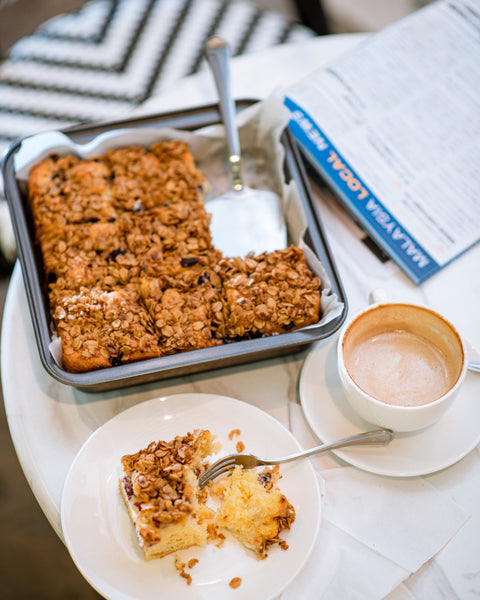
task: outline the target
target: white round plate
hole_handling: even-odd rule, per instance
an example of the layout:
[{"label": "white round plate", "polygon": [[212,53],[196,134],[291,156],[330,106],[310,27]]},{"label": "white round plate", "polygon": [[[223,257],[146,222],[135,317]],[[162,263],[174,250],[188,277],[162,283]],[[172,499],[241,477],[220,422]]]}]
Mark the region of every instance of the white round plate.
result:
[{"label": "white round plate", "polygon": [[[429,474],[450,466],[465,456],[480,443],[480,404],[478,396],[480,379],[478,374],[468,372],[460,393],[451,407],[434,425],[416,432],[397,433],[393,441],[386,446],[357,447],[335,450],[336,455],[354,466],[376,474],[400,477],[415,476]],[[320,342],[313,346],[303,365],[300,377],[300,398],[305,416],[314,433],[325,443],[350,435],[377,428],[361,418],[351,407],[342,390],[336,367],[336,354],[337,336],[325,342]]]},{"label": "white round plate", "polygon": [[[266,560],[257,560],[253,554],[230,537],[220,549],[213,544],[204,547],[194,547],[178,552],[179,557],[185,562],[194,557],[200,561],[189,571],[193,580],[189,586],[175,568],[173,555],[145,562],[136,540],[134,530],[119,492],[118,481],[122,473],[120,459],[125,454],[133,453],[147,446],[151,441],[168,440],[198,428],[209,429],[223,445],[218,456],[234,452],[238,439],[244,442],[247,451],[266,458],[278,457],[298,451],[301,447],[291,433],[272,417],[248,403],[219,395],[185,393],[146,401],[118,414],[95,432],[85,443],[74,460],[67,476],[61,502],[61,521],[67,547],[77,567],[94,588],[107,599],[138,600],[157,598],[194,599],[229,599],[274,598],[294,579],[311,553],[320,525],[321,506],[318,481],[309,460],[282,465],[279,487],[296,509],[296,518],[291,529],[282,536],[290,547],[285,551],[276,545],[271,547]],[[229,583],[233,577],[241,577],[240,588],[230,589]],[[239,428],[241,435],[229,440],[228,433]]]}]

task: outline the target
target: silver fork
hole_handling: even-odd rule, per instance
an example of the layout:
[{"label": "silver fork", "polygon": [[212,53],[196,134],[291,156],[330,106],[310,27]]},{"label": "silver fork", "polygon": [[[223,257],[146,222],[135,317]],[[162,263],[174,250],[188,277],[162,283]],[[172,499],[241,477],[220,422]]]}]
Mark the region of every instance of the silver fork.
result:
[{"label": "silver fork", "polygon": [[358,445],[369,445],[380,444],[384,445],[388,443],[393,439],[394,435],[392,431],[388,429],[378,429],[371,431],[354,435],[344,438],[284,457],[276,459],[265,460],[251,454],[245,453],[240,453],[228,455],[218,460],[199,477],[199,485],[202,489],[208,482],[238,465],[248,469],[263,465],[275,465],[293,461],[319,453],[344,447]]}]

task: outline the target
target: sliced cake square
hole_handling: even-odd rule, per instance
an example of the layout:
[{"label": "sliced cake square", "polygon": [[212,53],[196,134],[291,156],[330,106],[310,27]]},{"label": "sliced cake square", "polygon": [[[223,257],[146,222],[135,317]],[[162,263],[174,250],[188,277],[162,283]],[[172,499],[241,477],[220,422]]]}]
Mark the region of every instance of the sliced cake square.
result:
[{"label": "sliced cake square", "polygon": [[218,269],[223,282],[224,298],[225,336],[233,339],[249,336],[269,335],[283,333],[318,322],[320,311],[320,279],[313,274],[307,264],[302,250],[294,245],[286,249],[254,256],[249,256],[244,259],[238,257],[220,260]]}]

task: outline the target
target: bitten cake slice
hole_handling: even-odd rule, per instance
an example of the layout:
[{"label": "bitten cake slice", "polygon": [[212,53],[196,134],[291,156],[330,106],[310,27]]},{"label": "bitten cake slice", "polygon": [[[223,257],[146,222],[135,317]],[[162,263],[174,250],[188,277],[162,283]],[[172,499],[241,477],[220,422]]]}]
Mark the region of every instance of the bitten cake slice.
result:
[{"label": "bitten cake slice", "polygon": [[288,500],[275,486],[279,478],[279,467],[265,468],[260,474],[254,470],[245,470],[237,465],[228,476],[210,484],[208,491],[221,499],[221,505],[217,513],[216,525],[227,529],[243,544],[248,548],[254,550],[258,558],[266,558],[268,546],[277,543],[284,549],[288,549],[288,544],[278,536],[282,531],[289,528],[295,519],[295,510]]},{"label": "bitten cake slice", "polygon": [[120,478],[120,489],[136,531],[137,538],[146,560],[157,558],[193,545],[204,546],[208,540],[208,526],[213,517],[213,512],[200,499],[202,495],[199,490],[197,477],[203,471],[205,459],[214,451],[214,438],[208,430],[195,430],[168,442],[162,441],[152,443],[144,449],[134,454],[122,456],[123,477]]}]

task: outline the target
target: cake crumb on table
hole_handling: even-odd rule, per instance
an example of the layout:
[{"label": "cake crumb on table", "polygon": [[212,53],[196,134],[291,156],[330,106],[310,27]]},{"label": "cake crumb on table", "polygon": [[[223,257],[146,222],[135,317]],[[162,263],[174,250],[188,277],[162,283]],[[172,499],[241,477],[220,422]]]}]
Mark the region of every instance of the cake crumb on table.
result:
[{"label": "cake crumb on table", "polygon": [[238,441],[236,445],[236,451],[239,453],[241,453],[245,451],[245,445],[242,441]]},{"label": "cake crumb on table", "polygon": [[240,577],[233,577],[229,583],[229,586],[233,589],[238,589],[236,588],[240,587],[242,580]]}]

